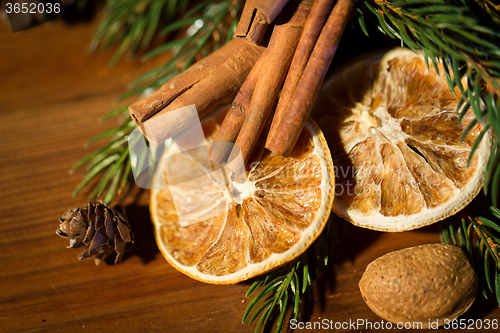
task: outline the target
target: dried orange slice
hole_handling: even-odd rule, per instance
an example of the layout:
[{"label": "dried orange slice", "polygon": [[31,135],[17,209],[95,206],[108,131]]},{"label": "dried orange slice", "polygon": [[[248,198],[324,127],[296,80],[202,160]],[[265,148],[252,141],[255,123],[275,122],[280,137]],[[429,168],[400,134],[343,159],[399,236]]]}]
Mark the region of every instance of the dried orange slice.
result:
[{"label": "dried orange slice", "polygon": [[425,226],[454,214],[466,205],[477,195],[483,183],[486,165],[491,151],[492,137],[491,131],[484,136],[468,167],[467,163],[471,149],[481,130],[481,125],[477,124],[461,142],[460,137],[466,127],[474,118],[472,111],[468,109],[462,121],[458,124],[457,104],[460,97],[458,88],[455,96],[448,86],[442,66],[438,66],[439,75],[432,67],[428,70],[423,56],[409,50],[398,48],[378,57],[367,57],[354,63],[335,75],[324,84],[315,106],[313,115],[327,137],[335,164],[336,182],[334,212],[358,226],[383,231],[405,231]]},{"label": "dried orange slice", "polygon": [[[174,142],[163,156],[176,156],[165,165],[157,170],[155,176],[160,177],[162,172],[172,176],[166,176],[168,183],[180,183],[179,187],[151,190],[150,207],[157,243],[166,260],[178,270],[193,278],[207,283],[222,284],[236,283],[261,274],[292,260],[305,251],[323,230],[332,209],[334,187],[333,166],[330,153],[323,134],[311,119],[306,125],[290,157],[277,156],[264,149],[256,149],[247,170],[247,179],[238,189],[237,193],[228,193],[228,189],[221,185],[220,180],[206,176],[211,171],[196,153],[178,154],[180,147]],[[203,121],[202,125],[208,142],[213,139],[222,119],[220,115]],[[191,218],[179,219],[176,208],[188,214]],[[231,196],[238,196],[237,205]],[[175,203],[171,194],[175,194]]]}]

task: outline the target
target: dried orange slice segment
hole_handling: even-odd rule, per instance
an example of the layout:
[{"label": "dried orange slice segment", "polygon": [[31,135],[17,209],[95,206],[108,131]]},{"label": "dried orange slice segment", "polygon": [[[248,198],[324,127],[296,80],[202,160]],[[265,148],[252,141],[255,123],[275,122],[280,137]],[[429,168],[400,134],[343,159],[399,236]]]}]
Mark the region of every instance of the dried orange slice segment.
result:
[{"label": "dried orange slice segment", "polygon": [[460,97],[458,88],[455,96],[448,86],[442,66],[438,66],[439,74],[432,68],[428,70],[423,56],[409,50],[397,48],[382,56],[359,60],[335,75],[324,84],[314,108],[313,115],[327,137],[335,164],[336,187],[335,191],[334,212],[358,226],[383,231],[401,231],[415,229],[445,218],[459,211],[475,197],[483,184],[486,165],[491,151],[492,137],[491,131],[486,134],[474,155],[468,167],[467,163],[471,148],[483,128],[477,124],[461,142],[460,137],[466,127],[475,118],[471,109],[467,110],[462,122],[458,124],[457,104]]},{"label": "dried orange slice segment", "polygon": [[[247,169],[247,180],[234,191],[230,193],[216,176],[205,176],[210,173],[209,167],[195,154],[177,154],[181,148],[174,142],[163,156],[170,155],[176,157],[156,171],[155,178],[164,173],[175,176],[165,177],[170,184],[174,182],[181,185],[151,191],[150,208],[157,243],[166,260],[179,271],[193,278],[207,283],[228,284],[240,282],[280,266],[302,254],[320,234],[326,223],[332,208],[334,187],[333,166],[330,153],[323,134],[311,119],[306,125],[290,157],[277,156],[264,149],[263,142],[259,144],[262,148],[255,150]],[[203,121],[202,125],[207,141],[213,139],[222,119],[220,115]],[[187,213],[190,218],[179,218],[178,212]]]}]

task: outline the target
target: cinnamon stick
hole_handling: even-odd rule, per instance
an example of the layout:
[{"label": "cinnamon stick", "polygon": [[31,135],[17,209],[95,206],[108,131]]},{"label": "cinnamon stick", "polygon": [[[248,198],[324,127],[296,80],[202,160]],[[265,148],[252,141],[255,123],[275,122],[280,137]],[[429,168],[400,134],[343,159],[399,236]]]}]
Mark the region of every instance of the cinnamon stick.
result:
[{"label": "cinnamon stick", "polygon": [[217,68],[227,57],[222,56],[228,53],[230,46],[217,51],[202,59],[180,74],[170,80],[152,94],[132,104],[129,108],[132,118],[138,125],[150,118],[165,107],[175,99],[198,82],[205,76],[212,74]]},{"label": "cinnamon stick", "polygon": [[167,121],[167,117],[161,117],[169,112],[194,104],[201,119],[221,103],[229,102],[239,89],[253,66],[265,48],[259,46],[242,38],[235,38],[220,49],[191,66],[188,70],[172,79],[150,96],[132,104],[129,108],[132,118],[144,133],[155,133],[154,137],[147,137],[152,144],[157,145],[191,125],[197,119],[176,119],[176,121]]},{"label": "cinnamon stick", "polygon": [[268,0],[254,0],[255,2],[255,6],[263,15],[268,23],[271,23],[280,13],[288,2],[290,0],[276,0],[272,1]]},{"label": "cinnamon stick", "polygon": [[[257,81],[260,76],[260,72],[267,52],[267,48],[261,55],[247,77],[233,101],[230,109],[226,115],[220,127],[214,140],[214,142],[225,143],[234,143],[236,140],[243,124],[245,117],[245,115],[248,110]],[[213,145],[212,158],[216,163],[221,164],[227,161],[232,151],[233,146],[228,144]]]},{"label": "cinnamon stick", "polygon": [[250,103],[257,81],[260,76],[260,72],[267,50],[262,53],[262,54],[250,72],[233,101],[230,109],[225,117],[223,122],[213,142],[230,142],[234,143],[236,140],[242,125],[245,118],[245,114],[248,110]]},{"label": "cinnamon stick", "polygon": [[304,126],[332,60],[348,20],[354,4],[354,0],[338,0],[329,16],[327,21],[317,41],[306,67],[303,75],[294,93],[287,116],[282,119],[276,133],[271,141],[266,147],[276,154],[288,156],[293,148]]},{"label": "cinnamon stick", "polygon": [[237,37],[245,37],[250,28],[254,14],[255,8],[254,0],[247,0],[244,5],[240,19],[239,19],[237,27],[236,27],[234,35]]},{"label": "cinnamon stick", "polygon": [[252,22],[245,38],[259,45],[260,45],[267,27],[268,27],[268,23],[266,20],[264,15],[258,10],[256,10],[256,13],[253,21]]},{"label": "cinnamon stick", "polygon": [[302,76],[314,47],[323,27],[334,4],[335,0],[316,0],[312,6],[306,22],[301,36],[282,90],[269,132],[266,143],[266,147],[271,143],[282,119],[288,110],[294,93],[299,81]]},{"label": "cinnamon stick", "polygon": [[250,105],[245,117],[244,121],[237,139],[236,144],[240,147],[243,158],[246,163],[265,125],[270,114],[289,67],[307,17],[311,6],[303,0],[295,10],[292,17],[286,22],[282,24],[277,23],[274,28],[265,56],[262,61],[265,70],[262,70],[251,99]]},{"label": "cinnamon stick", "polygon": [[246,2],[236,29],[235,34],[236,37],[243,37],[259,45],[261,41],[268,24],[264,15],[255,6],[255,0],[247,0]]}]

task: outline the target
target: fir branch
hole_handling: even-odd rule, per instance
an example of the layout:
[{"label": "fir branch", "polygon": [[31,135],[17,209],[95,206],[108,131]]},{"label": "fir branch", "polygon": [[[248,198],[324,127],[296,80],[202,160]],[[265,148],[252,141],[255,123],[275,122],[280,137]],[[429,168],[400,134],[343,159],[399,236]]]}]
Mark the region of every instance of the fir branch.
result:
[{"label": "fir branch", "polygon": [[[338,223],[341,223],[340,218],[335,218],[332,214],[322,233],[308,250],[297,259],[280,268],[274,270],[258,278],[249,288],[245,297],[257,293],[249,304],[243,316],[242,323],[246,322],[250,325],[260,316],[255,329],[255,333],[262,332],[269,328],[273,320],[277,319],[275,332],[278,333],[283,331],[287,322],[300,317],[300,306],[304,297],[312,298],[313,283],[323,272],[333,254],[339,239]],[[291,308],[291,316],[285,321],[286,313]]]},{"label": "fir branch", "polygon": [[[201,58],[205,54],[212,52],[231,39],[234,33],[236,19],[241,9],[240,1],[230,0],[209,0],[195,6],[185,14],[181,20],[172,23],[163,29],[163,33],[187,28],[187,35],[178,38],[154,49],[144,57],[145,61],[161,53],[169,52],[174,55],[166,64],[144,75],[133,82],[130,90],[118,98],[118,102],[132,96],[139,96],[157,88]],[[88,141],[86,147],[102,139],[107,139],[108,143],[104,147],[89,154],[76,163],[68,172],[72,173],[77,169],[86,165],[84,177],[73,193],[74,197],[92,182],[92,189],[90,195],[91,200],[104,195],[103,201],[110,202],[122,191],[133,184],[133,180],[127,142],[129,133],[136,128],[128,112],[128,105],[111,111],[100,120],[105,120],[115,117],[123,117],[122,122],[116,127],[101,133]],[[141,3],[145,8],[142,15],[146,15],[147,5],[156,8],[158,2],[167,6],[178,2],[173,0],[165,1],[133,0],[118,6],[117,1],[108,1],[107,6],[109,21],[121,16],[132,7]],[[124,41],[123,35],[106,37]],[[144,162],[148,156],[139,156],[138,164]],[[105,29],[111,22],[105,21],[99,28]],[[96,34],[97,39],[103,41],[102,36]]]},{"label": "fir branch", "polygon": [[[490,193],[494,205],[498,206],[499,200],[498,195],[500,188],[500,99],[500,8],[487,1],[437,0],[430,1],[424,0],[375,0],[374,3],[366,1],[358,9],[360,26],[364,32],[368,32],[365,21],[375,22],[382,32],[392,38],[397,38],[413,50],[422,50],[429,67],[429,58],[436,69],[439,62],[443,63],[447,80],[452,91],[458,90],[462,93],[457,109],[463,115],[470,106],[476,117],[476,121],[482,123],[484,128],[470,154],[474,153],[485,132],[491,128],[497,134],[488,165],[484,189],[486,193]],[[472,127],[469,126],[465,131],[463,138]],[[466,81],[466,86],[462,82],[463,77]]]},{"label": "fir branch", "polygon": [[93,39],[89,46],[89,51],[103,51],[112,47],[119,46],[108,64],[113,65],[118,61],[127,53],[132,57],[138,49],[146,49],[150,44],[156,35],[161,24],[166,22],[170,22],[186,9],[187,1],[169,0],[107,0],[103,10],[104,16],[99,25],[96,31]]},{"label": "fir branch", "polygon": [[[498,305],[500,305],[500,211],[496,207],[484,204],[484,200],[475,199],[473,203],[457,215],[446,220],[440,223],[440,234],[442,242],[445,243],[460,246],[468,256],[479,278],[479,289],[486,299],[491,295],[495,295]],[[475,212],[481,212],[480,216]]]},{"label": "fir branch", "polygon": [[[135,80],[131,84],[131,90],[119,97],[117,101],[120,101],[133,95],[139,95],[148,89],[156,89],[178,74],[185,70],[198,60],[219,48],[227,42],[233,37],[235,28],[234,24],[240,10],[241,5],[233,0],[218,1],[208,0],[192,9],[203,10],[203,13],[197,15],[191,10],[184,15],[182,19],[167,26],[161,33],[182,29],[187,29],[186,36],[166,43],[156,48],[145,55],[141,60],[146,61],[154,57],[167,52],[172,54],[171,60],[164,65],[154,69],[146,73]],[[222,27],[223,35],[218,32]]]}]

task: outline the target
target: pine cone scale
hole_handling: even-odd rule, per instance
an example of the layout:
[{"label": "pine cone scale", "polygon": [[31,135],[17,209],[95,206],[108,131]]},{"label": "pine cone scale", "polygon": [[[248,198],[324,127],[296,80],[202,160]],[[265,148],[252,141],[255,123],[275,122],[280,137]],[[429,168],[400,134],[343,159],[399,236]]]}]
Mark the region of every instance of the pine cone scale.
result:
[{"label": "pine cone scale", "polygon": [[106,233],[107,235],[110,239],[114,239],[117,232],[116,229],[115,222],[111,213],[108,209],[105,209],[105,215],[104,224],[106,229]]},{"label": "pine cone scale", "polygon": [[114,249],[117,254],[115,261],[116,263],[116,261],[120,262],[122,259],[125,253],[127,244],[122,238],[117,235],[115,237],[115,247]]},{"label": "pine cone scale", "polygon": [[[86,232],[83,242],[84,245],[88,247],[95,234],[95,229],[93,223],[90,223]],[[89,217],[89,221],[93,221],[90,219]]]},{"label": "pine cone scale", "polygon": [[127,245],[133,243],[133,235],[131,231],[130,226],[123,209],[118,205],[113,208],[111,208],[101,201],[91,202],[80,208],[68,209],[59,220],[60,224],[55,234],[70,240],[69,248],[75,248],[85,244],[86,248],[77,256],[81,260],[96,255],[95,264],[98,265],[101,263],[114,252],[116,252],[115,264],[121,261],[127,249]]},{"label": "pine cone scale", "polygon": [[91,256],[101,254],[105,252],[109,249],[109,244],[108,240],[109,238],[103,234],[102,229],[103,228],[99,228],[98,230],[97,228],[95,235],[90,244],[89,248],[89,252]]},{"label": "pine cone scale", "polygon": [[118,230],[120,236],[124,241],[128,243],[133,241],[132,236],[132,234],[129,226],[125,221],[123,217],[117,216],[113,219],[115,219]]},{"label": "pine cone scale", "polygon": [[88,220],[88,215],[86,209],[81,209],[77,211],[76,216],[71,220],[70,225],[70,230],[73,235],[75,235],[74,240],[75,240],[73,244],[70,244],[70,247],[80,247],[83,243],[86,233],[86,229],[87,223],[83,222]]}]

